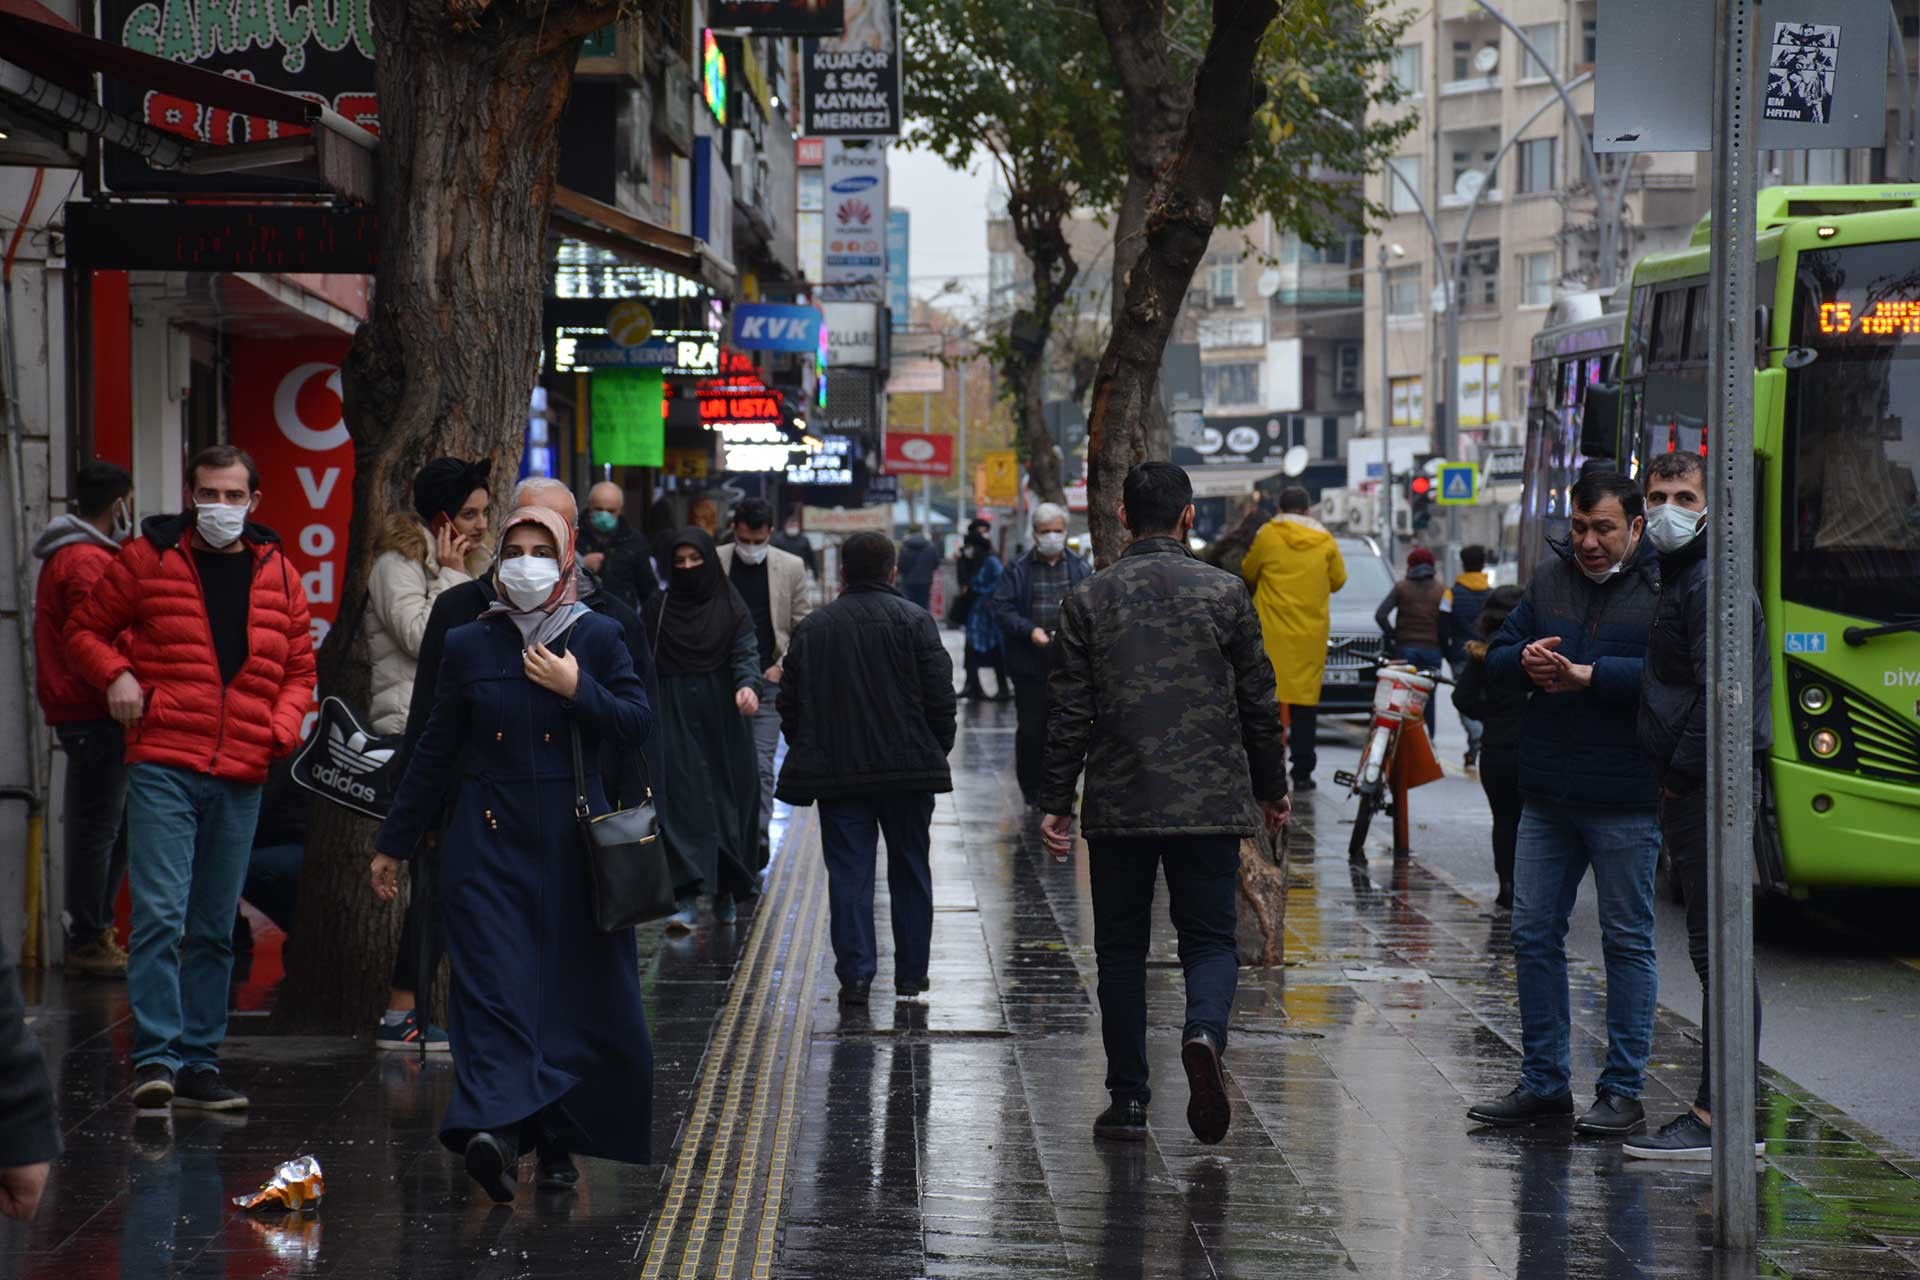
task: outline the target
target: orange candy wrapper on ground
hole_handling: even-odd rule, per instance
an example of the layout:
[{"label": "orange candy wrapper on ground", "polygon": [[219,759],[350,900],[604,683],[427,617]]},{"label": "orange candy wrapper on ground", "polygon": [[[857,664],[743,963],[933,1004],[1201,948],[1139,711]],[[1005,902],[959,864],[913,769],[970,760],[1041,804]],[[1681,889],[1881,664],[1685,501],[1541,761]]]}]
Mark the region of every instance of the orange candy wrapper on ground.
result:
[{"label": "orange candy wrapper on ground", "polygon": [[324,1193],[324,1184],[320,1165],[316,1157],[307,1155],[283,1163],[276,1170],[273,1178],[254,1193],[233,1198],[232,1203],[244,1209],[276,1207],[310,1213],[315,1211]]}]

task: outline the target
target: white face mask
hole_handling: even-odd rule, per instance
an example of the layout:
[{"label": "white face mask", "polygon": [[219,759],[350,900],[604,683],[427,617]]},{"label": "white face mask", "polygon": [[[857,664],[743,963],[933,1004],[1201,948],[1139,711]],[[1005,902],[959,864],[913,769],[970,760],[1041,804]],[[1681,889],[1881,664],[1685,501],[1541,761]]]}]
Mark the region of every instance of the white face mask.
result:
[{"label": "white face mask", "polygon": [[740,562],[750,566],[758,566],[767,560],[770,548],[769,542],[756,544],[737,540],[734,545],[734,555]]},{"label": "white face mask", "polygon": [[237,506],[220,503],[197,503],[196,508],[196,528],[202,540],[215,549],[224,549],[240,537],[244,529],[249,510],[247,506]]},{"label": "white face mask", "polygon": [[545,604],[552,596],[560,580],[560,565],[555,559],[528,555],[521,555],[501,563],[495,578],[510,603],[521,612],[529,612]]},{"label": "white face mask", "polygon": [[1606,569],[1598,572],[1586,569],[1576,558],[1575,562],[1580,568],[1582,573],[1596,584],[1604,584],[1622,572],[1626,560],[1631,558],[1638,541],[1637,537],[1631,537],[1625,555]]},{"label": "white face mask", "polygon": [[1052,557],[1063,554],[1066,544],[1066,534],[1062,532],[1036,533],[1036,548],[1043,556]]},{"label": "white face mask", "polygon": [[1652,509],[1647,516],[1646,536],[1656,550],[1662,554],[1671,554],[1685,548],[1704,530],[1706,513],[1704,509],[1699,512],[1690,511],[1673,502],[1667,502]]},{"label": "white face mask", "polygon": [[134,533],[134,524],[130,504],[124,499],[116,502],[111,536],[114,541],[123,543],[131,539]]}]

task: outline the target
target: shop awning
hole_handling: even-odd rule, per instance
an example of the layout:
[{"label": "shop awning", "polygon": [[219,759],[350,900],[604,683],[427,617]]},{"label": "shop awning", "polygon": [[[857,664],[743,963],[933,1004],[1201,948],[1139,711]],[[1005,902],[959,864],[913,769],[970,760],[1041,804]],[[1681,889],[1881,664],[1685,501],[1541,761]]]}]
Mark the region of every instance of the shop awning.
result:
[{"label": "shop awning", "polygon": [[730,294],[737,274],[734,264],[714,255],[703,242],[687,234],[660,227],[569,188],[556,186],[552,202],[552,227],[555,233],[602,247],[640,265],[656,267],[706,285],[716,293]]},{"label": "shop awning", "polygon": [[1236,497],[1251,494],[1258,483],[1283,475],[1283,469],[1278,466],[1188,466],[1186,470],[1192,484],[1194,498]]},{"label": "shop awning", "polygon": [[[371,202],[374,192],[374,136],[329,108],[292,94],[178,63],[83,34],[35,0],[0,0],[0,97],[17,107],[136,151],[153,166],[205,173],[295,169],[318,178],[330,189],[350,199]],[[91,76],[96,73],[142,90],[157,90],[192,102],[311,130],[303,136],[229,145],[206,145],[106,111],[95,99]]]}]

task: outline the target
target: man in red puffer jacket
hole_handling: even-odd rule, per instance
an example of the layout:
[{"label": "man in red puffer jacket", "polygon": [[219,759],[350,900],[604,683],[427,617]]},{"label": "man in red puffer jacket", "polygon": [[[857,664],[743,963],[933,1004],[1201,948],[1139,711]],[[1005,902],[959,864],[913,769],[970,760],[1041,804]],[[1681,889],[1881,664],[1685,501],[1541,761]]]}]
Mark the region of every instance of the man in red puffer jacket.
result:
[{"label": "man in red puffer jacket", "polygon": [[64,966],[67,973],[119,978],[125,975],[128,960],[113,936],[113,906],[125,868],[123,821],[126,803],[125,739],[122,730],[109,713],[104,695],[73,668],[64,638],[66,623],[90,595],[94,584],[115,559],[132,529],[131,477],[122,467],[96,460],[81,467],[74,480],[75,512],[54,517],[33,546],[41,565],[34,596],[36,690],[41,710],[67,757],[63,798],[67,936]]},{"label": "man in red puffer jacket", "polygon": [[100,579],[65,631],[73,666],[92,686],[105,691],[108,709],[127,734],[129,863],[134,925],[127,983],[135,1021],[135,1105],[143,1109],[175,1105],[215,1110],[244,1108],[249,1100],[220,1079],[217,1052],[226,1032],[232,930],[269,764],[295,750],[316,683],[309,614],[300,581],[271,530],[246,520],[259,502],[258,473],[246,452],[217,445],[198,454],[188,466],[190,512],[151,519]]}]

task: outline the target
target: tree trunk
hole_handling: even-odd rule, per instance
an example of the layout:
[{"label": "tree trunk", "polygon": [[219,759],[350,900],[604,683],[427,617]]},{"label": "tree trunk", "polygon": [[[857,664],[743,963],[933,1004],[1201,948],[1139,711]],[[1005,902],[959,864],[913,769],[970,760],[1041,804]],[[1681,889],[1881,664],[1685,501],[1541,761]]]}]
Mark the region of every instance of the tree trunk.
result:
[{"label": "tree trunk", "polygon": [[[382,41],[375,74],[382,112],[379,160],[379,246],[372,318],[356,335],[344,376],[345,419],[355,444],[354,501],[341,613],[319,656],[321,691],[365,707],[371,678],[360,626],[375,535],[391,511],[407,508],[412,478],[426,461],[442,455],[492,458],[496,509],[513,482],[540,354],[546,232],[558,152],[558,132],[581,37],[611,19],[611,8],[579,3],[543,7],[531,0],[487,6],[483,0],[374,0],[374,17]],[[276,1008],[281,1023],[295,1030],[357,1031],[383,1010],[402,912],[372,898],[368,875],[374,824],[331,804],[315,804],[299,889],[299,919],[287,951],[288,978]]]},{"label": "tree trunk", "polygon": [[1024,371],[1020,395],[1020,409],[1027,452],[1028,483],[1040,501],[1065,505],[1066,501],[1061,475],[1060,457],[1045,420],[1045,348]]},{"label": "tree trunk", "polygon": [[[1141,254],[1126,277],[1126,293],[1096,379],[1089,428],[1089,515],[1097,564],[1114,560],[1127,542],[1116,513],[1125,474],[1148,455],[1148,426],[1157,412],[1157,381],[1163,354],[1188,287],[1206,251],[1232,169],[1247,146],[1251,117],[1262,92],[1253,72],[1264,32],[1279,12],[1275,0],[1213,0],[1213,30],[1194,84],[1192,103],[1171,160],[1158,173],[1147,200]],[[1124,0],[1100,0],[1102,25],[1132,102],[1136,93],[1163,91],[1169,70],[1161,57],[1157,71],[1140,53],[1138,42],[1147,41],[1156,49],[1165,39],[1157,27],[1144,35],[1135,16],[1141,7]],[[1129,154],[1151,154],[1159,138],[1129,136]],[[1136,111],[1130,115],[1130,132],[1160,118],[1160,112]],[[1135,84],[1129,70],[1146,78]]]}]

